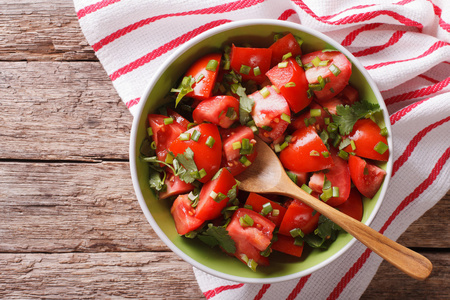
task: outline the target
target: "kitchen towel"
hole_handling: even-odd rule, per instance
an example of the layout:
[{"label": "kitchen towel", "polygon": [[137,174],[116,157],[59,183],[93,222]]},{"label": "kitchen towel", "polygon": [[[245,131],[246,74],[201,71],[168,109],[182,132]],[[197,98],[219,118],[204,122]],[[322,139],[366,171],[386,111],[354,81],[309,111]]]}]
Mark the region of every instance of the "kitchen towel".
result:
[{"label": "kitchen towel", "polygon": [[[393,172],[385,200],[371,226],[394,241],[417,219],[440,200],[450,188],[450,46],[450,0],[409,0],[397,1],[375,0],[342,1],[330,0],[238,0],[230,1],[218,0],[198,1],[176,0],[74,0],[75,9],[83,32],[110,78],[119,95],[132,114],[137,112],[141,94],[157,68],[177,47],[198,34],[221,24],[240,20],[256,18],[276,19],[299,23],[324,33],[344,46],[359,59],[375,81],[387,105],[394,139],[394,157]],[[361,296],[375,274],[382,259],[357,242],[341,257],[325,267],[303,278],[275,284],[242,284],[217,278],[194,269],[199,286],[207,299],[356,299]]]}]

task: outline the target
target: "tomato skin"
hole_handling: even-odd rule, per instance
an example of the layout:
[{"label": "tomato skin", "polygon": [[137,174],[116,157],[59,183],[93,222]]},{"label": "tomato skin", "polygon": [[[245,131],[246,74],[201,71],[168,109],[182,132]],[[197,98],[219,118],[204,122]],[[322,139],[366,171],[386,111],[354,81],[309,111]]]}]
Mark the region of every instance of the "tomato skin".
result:
[{"label": "tomato skin", "polygon": [[334,163],[333,167],[329,168],[327,172],[321,171],[313,174],[310,179],[309,186],[312,190],[320,194],[322,193],[323,185],[325,176],[331,183],[331,187],[339,187],[339,197],[333,197],[326,201],[327,204],[334,207],[343,203],[348,199],[350,193],[351,187],[351,183],[350,172],[347,161],[341,158],[336,154],[336,150],[332,149],[331,148],[330,153]]},{"label": "tomato skin", "polygon": [[265,216],[268,219],[274,223],[278,227],[279,227],[284,216],[286,212],[286,208],[282,206],[278,203],[270,200],[258,194],[254,193],[250,193],[247,199],[245,204],[248,205],[252,206],[253,211],[260,213],[263,209],[263,205],[269,202],[270,202],[273,209],[275,209],[279,210],[279,214],[277,216],[273,216],[272,212],[271,212]]},{"label": "tomato skin", "polygon": [[[205,122],[210,122],[219,126],[223,128],[227,128],[231,126],[235,121],[239,119],[239,101],[235,97],[231,96],[215,96],[200,102],[193,112],[193,118],[195,123],[199,124]],[[226,116],[226,115],[229,108],[232,108],[236,114],[235,115],[233,120]]]},{"label": "tomato skin", "polygon": [[284,37],[280,38],[269,47],[272,51],[272,55],[271,66],[274,66],[281,62],[284,55],[290,52],[294,58],[302,53],[301,47],[295,38],[291,33],[287,33]]},{"label": "tomato skin", "polygon": [[[208,99],[212,95],[218,72],[219,74],[220,65],[222,54],[220,53],[212,53],[204,56],[199,59],[193,64],[191,66],[186,73],[185,76],[191,76],[195,79],[199,78],[200,74],[204,77],[199,81],[192,85],[193,91],[189,93],[185,96],[200,100]],[[219,63],[215,71],[211,71],[206,69],[207,64],[211,60],[215,60]]]},{"label": "tomato skin", "polygon": [[[322,76],[323,79],[328,78],[329,82],[325,85],[323,89],[319,91],[314,91],[314,93],[317,98],[319,103],[332,98],[342,91],[348,83],[351,74],[352,65],[345,55],[337,51],[322,52],[321,50],[312,52],[302,56],[301,59],[304,65],[311,62],[316,56],[320,58],[321,61],[329,61],[328,66],[323,66],[313,67],[305,71],[307,79],[310,84],[318,84],[318,76]],[[333,64],[338,67],[341,72],[336,76],[328,69],[331,64]]]},{"label": "tomato skin", "polygon": [[[276,65],[265,74],[270,79],[271,83],[277,87],[280,91],[280,92],[289,104],[290,109],[296,113],[300,111],[311,103],[312,97],[308,98],[307,92],[309,88],[304,69],[300,66],[298,64],[294,58],[289,58],[285,61],[289,64],[284,68],[280,68]],[[295,84],[295,86],[287,87],[285,86],[289,83]]]},{"label": "tomato skin", "polygon": [[301,257],[303,250],[303,244],[302,246],[296,245],[294,244],[295,240],[293,237],[279,234],[277,236],[277,240],[272,244],[271,248],[274,250],[298,257]]},{"label": "tomato skin", "polygon": [[289,205],[286,212],[279,229],[278,233],[287,236],[291,236],[290,231],[297,228],[301,229],[304,234],[308,234],[312,232],[317,228],[320,215],[320,213],[316,212],[313,217],[314,210],[308,206],[304,204],[298,200],[294,199]]},{"label": "tomato skin", "polygon": [[364,196],[369,198],[373,198],[381,186],[381,185],[387,172],[375,165],[371,164],[367,162],[363,159],[357,156],[351,155],[350,154],[348,162],[350,171],[351,178],[354,184],[360,193]]},{"label": "tomato skin", "polygon": [[[252,117],[255,122],[256,126],[260,128],[260,133],[263,139],[275,140],[283,134],[289,124],[289,123],[281,119],[283,113],[289,116],[291,115],[288,103],[282,95],[278,93],[270,86],[266,86],[266,87],[270,93],[265,99],[259,91],[257,91],[248,96],[255,101],[251,114]],[[268,126],[273,129],[269,131],[261,129],[264,126]]]},{"label": "tomato skin", "polygon": [[380,128],[375,122],[370,119],[359,119],[355,124],[352,131],[348,136],[349,139],[354,141],[356,148],[355,150],[352,150],[351,145],[347,146],[344,150],[348,152],[354,152],[358,156],[370,159],[382,161],[387,161],[389,158],[389,149],[382,154],[378,153],[374,148],[379,142],[383,142],[384,144],[388,145],[386,137],[382,136],[380,132]]},{"label": "tomato skin", "polygon": [[[280,152],[280,161],[286,169],[298,172],[313,172],[329,168],[335,165],[331,156],[325,158],[321,153],[328,150],[312,126],[302,128],[292,133],[292,138],[287,147]],[[316,151],[320,154],[317,156],[310,156],[311,151]]]},{"label": "tomato skin", "polygon": [[[271,240],[273,236],[273,231],[275,228],[275,224],[266,218],[262,216],[254,211],[244,208],[239,208],[233,215],[229,224],[227,227],[229,234],[233,239],[237,236],[245,236],[247,242],[260,251],[265,250],[270,244]],[[254,222],[253,226],[242,227],[240,224],[239,219],[247,214]]]},{"label": "tomato skin", "polygon": [[[317,132],[321,131],[326,128],[325,123],[325,118],[330,118],[330,115],[324,110],[322,106],[318,104],[314,101],[312,101],[307,110],[301,114],[296,116],[292,118],[291,123],[288,128],[292,130],[297,130],[301,128],[307,127],[305,120],[306,119],[310,120],[311,116],[311,109],[319,109],[321,114],[319,114],[321,115],[313,118],[315,118],[315,122],[311,125],[315,128]],[[309,120],[308,123],[309,125]]]},{"label": "tomato skin", "polygon": [[[244,81],[253,80],[258,84],[263,83],[266,78],[265,74],[270,68],[272,54],[272,50],[267,48],[255,48],[237,47],[233,44],[231,49],[230,58],[230,65],[233,70],[241,75]],[[251,68],[248,75],[240,73],[240,71],[242,64]],[[261,74],[256,76],[254,74],[253,68],[259,67]]]},{"label": "tomato skin", "polygon": [[167,185],[166,190],[160,192],[159,195],[159,199],[163,200],[164,199],[168,198],[174,195],[178,195],[187,193],[193,190],[194,186],[179,179],[179,177],[174,175],[170,168],[166,168],[167,177],[166,177],[165,181],[166,187]]},{"label": "tomato skin", "polygon": [[170,116],[176,122],[182,126],[183,126],[184,129],[187,130],[188,125],[190,122],[182,116],[176,112],[169,108],[167,108],[167,113],[169,118]]},{"label": "tomato skin", "polygon": [[[197,142],[190,139],[187,141],[182,141],[179,139],[175,139],[168,149],[173,153],[175,158],[179,154],[184,154],[184,153],[188,147],[194,152],[194,161],[198,169],[199,170],[203,169],[206,171],[207,175],[198,180],[203,183],[205,183],[209,181],[216,173],[220,167],[222,156],[222,143],[219,131],[216,125],[208,123],[203,123],[191,128],[185,132],[192,134],[196,129],[201,135]],[[206,141],[210,135],[215,141],[215,142],[212,148],[206,145]]]},{"label": "tomato skin", "polygon": [[203,224],[203,220],[201,220],[195,217],[195,211],[193,207],[192,209],[191,202],[189,199],[187,194],[184,194],[177,197],[174,202],[171,208],[171,213],[174,219],[175,223],[176,229],[179,235],[183,235],[189,232],[197,229]]},{"label": "tomato skin", "polygon": [[211,220],[219,217],[223,208],[228,204],[229,198],[227,197],[219,202],[216,202],[210,195],[213,190],[217,194],[222,193],[227,196],[228,191],[236,184],[236,180],[234,178],[228,170],[223,168],[219,170],[220,174],[216,179],[211,180],[205,184],[203,186],[201,190],[195,216],[199,219],[206,220]]},{"label": "tomato skin", "polygon": [[172,124],[164,125],[164,119],[168,118],[167,116],[155,114],[148,114],[148,120],[153,132],[153,136],[152,137],[156,145],[156,152],[158,160],[165,161],[167,154],[167,149],[169,148],[173,141],[177,139],[181,133],[185,132],[185,128],[181,125],[174,121]]},{"label": "tomato skin", "polygon": [[357,189],[356,188],[352,188],[349,195],[348,199],[343,203],[335,207],[340,211],[348,215],[359,221],[363,220],[362,219],[363,211],[363,205],[361,195]]}]

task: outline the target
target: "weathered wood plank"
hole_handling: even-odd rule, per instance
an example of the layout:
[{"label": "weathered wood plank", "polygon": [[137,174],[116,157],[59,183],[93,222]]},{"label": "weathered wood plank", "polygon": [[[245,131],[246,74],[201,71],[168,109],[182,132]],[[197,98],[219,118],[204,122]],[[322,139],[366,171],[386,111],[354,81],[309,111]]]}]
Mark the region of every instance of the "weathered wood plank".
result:
[{"label": "weathered wood plank", "polygon": [[132,117],[114,89],[108,77],[98,62],[0,62],[0,92],[1,96],[0,109],[0,158],[7,159],[51,160],[127,159],[129,136],[132,121]]},{"label": "weathered wood plank", "polygon": [[[1,235],[0,252],[63,252],[144,251],[163,251],[167,249],[153,231],[141,211],[134,194],[128,162],[78,163],[58,163],[0,162],[0,220],[8,220],[0,223],[0,231]],[[402,236],[401,243],[409,247],[425,247],[450,248],[450,233],[447,228],[448,213],[450,206],[449,198],[446,198],[419,220]]]},{"label": "weathered wood plank", "polygon": [[0,39],[2,46],[0,49],[0,61],[18,61],[25,60],[29,61],[58,60],[97,60],[94,52],[85,39],[80,28],[74,7],[72,1],[62,0],[48,0],[30,1],[21,0],[17,1],[1,1],[0,26]]},{"label": "weathered wood plank", "polygon": [[450,265],[450,253],[448,250],[445,252],[422,252],[422,254],[429,258],[433,265],[433,270],[429,278],[424,281],[418,281],[409,277],[390,265],[385,261],[383,261],[374,278],[360,299],[372,299],[376,300],[385,299],[449,299]]},{"label": "weathered wood plank", "polygon": [[49,299],[94,299],[117,298],[152,299],[204,299],[195,279],[191,266],[181,260],[173,253],[141,252],[137,253],[85,253],[63,254],[0,254],[0,298],[7,299],[42,298]]}]

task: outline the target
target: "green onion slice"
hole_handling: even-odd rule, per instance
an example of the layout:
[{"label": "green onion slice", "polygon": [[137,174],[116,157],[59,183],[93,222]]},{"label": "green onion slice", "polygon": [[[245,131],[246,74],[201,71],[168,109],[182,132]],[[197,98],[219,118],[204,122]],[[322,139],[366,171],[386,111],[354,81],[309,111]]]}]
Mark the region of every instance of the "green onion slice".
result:
[{"label": "green onion slice", "polygon": [[388,149],[388,145],[387,145],[383,142],[381,141],[379,142],[375,145],[374,150],[378,152],[380,154],[384,154]]},{"label": "green onion slice", "polygon": [[246,65],[241,65],[239,73],[240,72],[242,74],[248,75],[251,69],[252,68]]},{"label": "green onion slice", "polygon": [[332,64],[327,68],[333,73],[334,76],[338,76],[341,72],[341,71],[336,65]]},{"label": "green onion slice", "polygon": [[209,136],[206,141],[205,144],[210,148],[212,148],[215,142],[215,139],[211,136]]},{"label": "green onion slice", "polygon": [[216,71],[218,65],[218,61],[213,59],[209,61],[206,67],[206,70],[213,71],[213,72]]},{"label": "green onion slice", "polygon": [[258,92],[264,97],[262,98],[266,98],[270,95],[270,91],[266,88],[268,87],[265,87],[263,88]]}]

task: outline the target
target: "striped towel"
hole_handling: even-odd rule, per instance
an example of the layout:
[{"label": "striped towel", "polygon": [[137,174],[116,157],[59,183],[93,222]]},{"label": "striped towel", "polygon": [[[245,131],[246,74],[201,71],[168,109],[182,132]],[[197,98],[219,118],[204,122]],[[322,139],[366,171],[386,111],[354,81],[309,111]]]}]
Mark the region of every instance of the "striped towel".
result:
[{"label": "striped towel", "polygon": [[[322,32],[339,42],[357,57],[374,79],[382,93],[389,111],[394,140],[394,158],[393,173],[385,200],[371,226],[395,241],[411,224],[443,197],[450,187],[450,53],[450,0],[406,0],[400,1],[376,0],[342,1],[330,0],[213,0],[203,1],[167,0],[74,0],[75,8],[83,31],[121,98],[132,114],[136,114],[141,94],[155,70],[177,47],[193,37],[209,29],[231,21],[255,18],[279,19],[299,23]],[[207,299],[355,299],[360,297],[377,271],[382,259],[359,243],[355,243],[341,258],[312,274],[299,279],[275,284],[244,284],[223,280],[193,269],[199,285]]]}]

